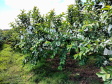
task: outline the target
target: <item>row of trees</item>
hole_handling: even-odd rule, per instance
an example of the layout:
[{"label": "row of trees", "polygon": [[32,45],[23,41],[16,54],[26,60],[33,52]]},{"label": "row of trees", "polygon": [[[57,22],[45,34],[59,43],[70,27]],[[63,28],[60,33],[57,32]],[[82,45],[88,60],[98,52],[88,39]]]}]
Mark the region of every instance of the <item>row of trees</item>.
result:
[{"label": "row of trees", "polygon": [[2,49],[4,43],[7,43],[11,45],[11,47],[15,49],[14,46],[18,43],[20,42],[20,37],[19,39],[18,34],[16,30],[15,29],[11,29],[9,30],[0,30],[0,49]]},{"label": "row of trees", "polygon": [[[62,69],[65,64],[67,56],[67,53],[70,53],[70,58],[72,59],[76,59],[78,60],[80,65],[85,65],[89,57],[93,56],[97,59],[96,63],[99,67],[103,65],[103,64],[106,59],[109,63],[111,60],[111,55],[104,55],[104,50],[105,48],[109,49],[111,48],[112,40],[111,36],[112,36],[111,28],[112,16],[112,10],[111,1],[103,0],[99,0],[91,1],[93,0],[88,0],[84,3],[80,0],[76,0],[75,5],[72,5],[74,4],[68,6],[67,13],[61,13],[60,15],[56,15],[54,10],[52,10],[44,16],[41,15],[38,8],[34,6],[33,10],[32,10],[27,13],[23,9],[21,12],[17,17],[18,17],[15,23],[11,23],[11,25],[16,32],[16,39],[17,37],[21,38],[20,43],[18,39],[16,43],[18,43],[15,47],[20,47],[24,54],[25,53],[30,53],[30,56],[26,57],[24,63],[30,62],[33,64],[37,64],[37,61],[42,59],[51,58],[53,59],[56,55],[57,54],[60,60],[60,61],[58,69],[62,70]],[[111,66],[104,69],[103,67],[101,68],[103,72],[96,74],[100,77],[103,77],[104,81],[111,82],[112,76],[112,70],[111,72],[112,67]]]}]

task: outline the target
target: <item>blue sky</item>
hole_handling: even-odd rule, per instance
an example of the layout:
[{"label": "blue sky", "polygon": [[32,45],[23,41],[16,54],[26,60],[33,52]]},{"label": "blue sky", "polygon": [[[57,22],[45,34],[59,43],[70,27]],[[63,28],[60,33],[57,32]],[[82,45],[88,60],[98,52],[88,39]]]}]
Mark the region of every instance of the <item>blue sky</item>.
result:
[{"label": "blue sky", "polygon": [[41,14],[45,14],[49,12],[51,9],[55,9],[56,14],[60,14],[62,12],[66,12],[67,8],[67,5],[74,4],[74,0],[0,0],[0,29],[10,29],[10,26],[8,25],[9,23],[14,21],[17,16],[20,12],[21,9],[25,9],[26,11],[31,10],[32,10],[34,6],[37,6],[39,9],[41,13]]},{"label": "blue sky", "polygon": [[8,10],[8,11],[11,10],[13,9],[9,6],[8,6],[5,4],[5,0],[0,0],[0,13]]},{"label": "blue sky", "polygon": [[3,11],[5,10],[3,9],[7,10],[8,8],[6,4],[5,6],[5,1],[4,0],[0,0],[0,12]]}]

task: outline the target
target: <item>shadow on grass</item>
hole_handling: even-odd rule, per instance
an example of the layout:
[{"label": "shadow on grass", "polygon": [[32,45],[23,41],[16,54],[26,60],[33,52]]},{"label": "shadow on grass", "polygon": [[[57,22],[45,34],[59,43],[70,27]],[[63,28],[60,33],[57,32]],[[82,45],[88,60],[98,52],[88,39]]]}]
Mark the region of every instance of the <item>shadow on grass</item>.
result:
[{"label": "shadow on grass", "polygon": [[38,62],[36,66],[30,71],[35,73],[34,74],[30,79],[30,80],[37,82],[39,84],[80,84],[78,82],[70,81],[69,78],[69,72],[60,71],[56,69],[52,69],[51,67],[52,65],[51,64],[44,61],[45,62]]},{"label": "shadow on grass", "polygon": [[[38,84],[103,84],[97,79],[94,78],[96,77],[85,77],[84,74],[80,73],[82,72],[77,72],[73,70],[76,69],[71,67],[71,69],[74,69],[70,71],[67,69],[62,71],[58,70],[56,69],[58,68],[52,68],[53,64],[47,61],[41,61],[43,62],[38,62],[36,66],[34,66],[32,70],[30,71],[34,73],[32,77],[31,76],[30,81],[34,81]],[[84,71],[83,69],[82,71]]]}]

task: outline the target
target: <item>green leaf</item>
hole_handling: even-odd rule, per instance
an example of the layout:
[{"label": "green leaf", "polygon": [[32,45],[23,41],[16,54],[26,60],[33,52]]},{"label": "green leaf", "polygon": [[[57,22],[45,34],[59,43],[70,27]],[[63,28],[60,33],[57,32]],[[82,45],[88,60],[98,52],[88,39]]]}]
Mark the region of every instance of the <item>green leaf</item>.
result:
[{"label": "green leaf", "polygon": [[60,45],[60,41],[58,41],[57,43],[58,47]]},{"label": "green leaf", "polygon": [[111,71],[112,71],[112,66],[106,66],[106,70],[107,69]]},{"label": "green leaf", "polygon": [[108,5],[104,7],[110,8],[110,5]]},{"label": "green leaf", "polygon": [[109,58],[110,61],[112,61],[112,58]]},{"label": "green leaf", "polygon": [[83,52],[80,52],[79,54],[79,58],[80,60],[83,54]]},{"label": "green leaf", "polygon": [[105,68],[101,67],[100,68],[103,73],[107,73],[107,70]]},{"label": "green leaf", "polygon": [[83,29],[79,29],[79,32],[83,32]]},{"label": "green leaf", "polygon": [[102,77],[102,78],[105,82],[106,78],[105,80],[105,74],[103,73],[98,73],[100,72],[96,73],[96,74],[98,77]]},{"label": "green leaf", "polygon": [[106,19],[104,18],[108,16],[108,12],[107,12],[105,13],[104,13],[100,16],[102,16],[102,21],[104,21]]},{"label": "green leaf", "polygon": [[48,44],[49,42],[50,41],[46,41],[45,44]]},{"label": "green leaf", "polygon": [[97,72],[96,74],[99,78],[100,77],[104,76],[104,73]]},{"label": "green leaf", "polygon": [[110,74],[105,74],[105,79],[109,79],[110,78]]},{"label": "green leaf", "polygon": [[59,68],[57,69],[62,70],[62,66],[61,65],[57,67]]},{"label": "green leaf", "polygon": [[67,50],[70,50],[72,47],[72,45],[67,45]]},{"label": "green leaf", "polygon": [[95,42],[98,46],[98,41],[96,41]]},{"label": "green leaf", "polygon": [[85,27],[89,27],[89,29],[91,29],[93,24],[85,24],[87,25],[83,25],[82,28],[83,29],[87,28]]},{"label": "green leaf", "polygon": [[75,60],[78,56],[78,54],[75,54],[74,57]]},{"label": "green leaf", "polygon": [[79,48],[77,46],[76,50],[77,54],[79,52]]},{"label": "green leaf", "polygon": [[103,8],[100,10],[109,10],[109,8]]},{"label": "green leaf", "polygon": [[91,46],[89,43],[87,46],[90,50]]}]

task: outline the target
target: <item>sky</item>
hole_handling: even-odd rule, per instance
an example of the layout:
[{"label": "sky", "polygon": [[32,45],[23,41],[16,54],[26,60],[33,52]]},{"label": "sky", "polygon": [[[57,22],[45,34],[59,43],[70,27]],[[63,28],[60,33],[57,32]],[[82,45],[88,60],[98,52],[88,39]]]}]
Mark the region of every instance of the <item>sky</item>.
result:
[{"label": "sky", "polygon": [[[63,12],[66,12],[67,10],[68,5],[73,4],[74,4],[75,0],[0,0],[0,29],[11,29],[11,28],[9,24],[10,22],[14,22],[17,17],[18,14],[20,14],[20,10],[26,9],[25,10],[27,11],[32,10],[34,6],[37,6],[38,7],[40,12],[42,15],[48,13],[50,10],[55,9],[56,14],[59,14]],[[82,0],[84,1],[86,0]]]}]

